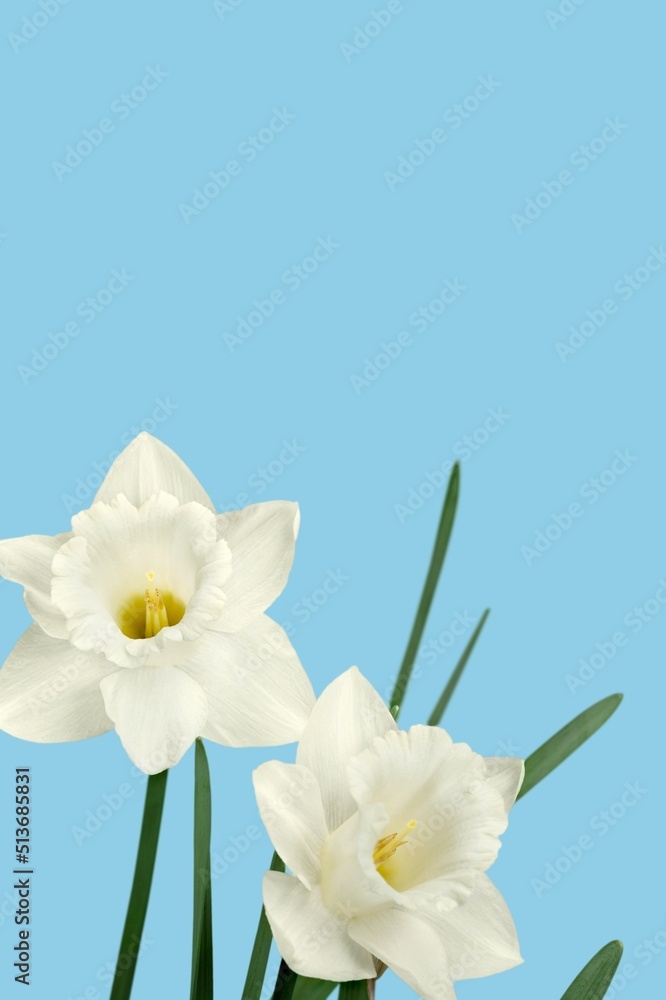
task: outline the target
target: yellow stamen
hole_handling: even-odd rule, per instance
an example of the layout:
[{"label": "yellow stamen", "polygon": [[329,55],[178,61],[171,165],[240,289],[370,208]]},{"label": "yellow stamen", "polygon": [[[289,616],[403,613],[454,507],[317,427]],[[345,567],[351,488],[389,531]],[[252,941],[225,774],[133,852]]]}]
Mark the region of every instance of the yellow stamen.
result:
[{"label": "yellow stamen", "polygon": [[[170,626],[164,601],[160,592],[157,588],[151,587],[146,589],[145,594],[145,638],[149,638],[154,637],[162,628]],[[149,582],[153,584],[155,577],[154,571],[150,571],[145,574]]]},{"label": "yellow stamen", "polygon": [[377,841],[373,853],[373,860],[377,869],[394,855],[398,848],[404,845],[409,834],[417,825],[416,820],[411,820],[400,833],[393,833],[386,836]]},{"label": "yellow stamen", "polygon": [[[119,607],[115,617],[116,623],[123,634],[130,639],[139,639],[152,638],[164,627],[177,625],[182,619],[186,611],[186,603],[170,591],[151,587],[138,593],[130,593]],[[149,583],[153,584],[156,574],[151,571],[147,576]]]}]

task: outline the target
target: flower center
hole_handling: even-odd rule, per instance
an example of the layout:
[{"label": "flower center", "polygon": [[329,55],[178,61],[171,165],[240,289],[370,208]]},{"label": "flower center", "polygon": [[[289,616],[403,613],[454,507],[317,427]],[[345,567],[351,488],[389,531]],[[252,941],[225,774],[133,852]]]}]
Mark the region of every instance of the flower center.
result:
[{"label": "flower center", "polygon": [[392,858],[398,849],[406,843],[410,832],[417,826],[416,820],[411,820],[404,828],[401,832],[390,834],[378,840],[373,851],[373,861],[378,872],[386,879],[386,873],[382,870],[382,866]]},{"label": "flower center", "polygon": [[156,573],[151,570],[145,574],[150,585],[143,594],[135,594],[130,596],[121,607],[117,616],[117,624],[123,634],[132,639],[145,639],[155,637],[162,628],[178,624],[186,611],[184,603],[170,592],[161,590],[154,586]]},{"label": "flower center", "polygon": [[[169,622],[168,615],[164,601],[158,589],[153,587],[148,587],[145,593],[145,638],[149,638],[153,637],[164,627],[169,627]],[[149,571],[146,576],[150,583],[154,583],[155,574],[154,571]]]}]

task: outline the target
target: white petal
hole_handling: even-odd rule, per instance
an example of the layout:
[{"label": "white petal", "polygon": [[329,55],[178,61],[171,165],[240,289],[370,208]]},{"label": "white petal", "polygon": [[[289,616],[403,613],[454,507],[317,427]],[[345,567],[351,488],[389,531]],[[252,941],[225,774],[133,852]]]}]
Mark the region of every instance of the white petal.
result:
[{"label": "white petal", "polygon": [[388,904],[401,903],[405,896],[395,891],[382,876],[375,866],[373,855],[377,842],[385,833],[388,817],[384,808],[380,803],[361,808],[329,835],[322,856],[320,885],[323,899],[328,908],[334,912],[343,912],[354,916],[382,908]]},{"label": "white petal", "polygon": [[68,642],[50,637],[34,624],[21,637],[0,671],[0,728],[19,738],[36,742],[70,742],[98,735],[114,728],[106,714],[99,683],[117,668],[99,655],[79,652]]},{"label": "white petal", "polygon": [[483,977],[505,971],[522,963],[516,929],[507,905],[500,892],[484,874],[478,877],[472,893],[465,903],[452,912],[441,914],[434,907],[421,912],[420,916],[438,932],[448,953],[450,974],[454,981]]},{"label": "white petal", "polygon": [[502,796],[507,814],[509,813],[514,804],[524,778],[525,768],[523,759],[507,757],[485,757],[487,775],[495,787]]},{"label": "white petal", "polygon": [[134,763],[147,774],[157,773],[176,764],[196,738],[202,735],[207,713],[206,697],[200,687],[189,677],[174,667],[138,667],[131,669],[122,669],[103,680],[101,686],[107,713],[112,720],[125,749]]},{"label": "white petal", "polygon": [[300,737],[314,704],[314,694],[309,680],[286,633],[268,617],[261,615],[241,632],[228,634],[212,631],[205,632],[178,666],[200,684],[207,696],[210,711],[203,736],[225,745],[236,746],[273,746],[293,742]]},{"label": "white petal", "polygon": [[455,1000],[455,994],[448,968],[447,952],[441,935],[427,922],[419,919],[418,915],[392,907],[377,913],[353,919],[349,926],[350,936],[389,967],[425,1000]]},{"label": "white petal", "polygon": [[27,587],[24,592],[24,601],[28,611],[37,624],[50,636],[59,639],[69,640],[69,633],[64,615],[52,600],[50,594],[45,594],[39,591],[35,591]]},{"label": "white petal", "polygon": [[254,787],[261,816],[276,850],[287,866],[297,875],[308,889],[319,881],[322,849],[328,833],[318,785],[312,773],[302,766],[286,764],[278,761],[271,761],[262,765],[253,772]]},{"label": "white petal", "polygon": [[375,965],[369,952],[355,944],[347,933],[348,920],[343,915],[335,916],[324,906],[317,888],[309,891],[295,876],[269,871],[263,878],[263,895],[266,912],[278,949],[290,968],[300,975],[340,982],[372,978],[376,975]]},{"label": "white petal", "polygon": [[[146,660],[172,642],[194,641],[219,616],[225,604],[225,584],[231,571],[231,557],[226,542],[217,538],[214,514],[197,502],[181,504],[176,497],[160,492],[153,495],[138,508],[121,495],[108,504],[99,502],[72,518],[74,535],[57,553],[53,560],[52,598],[65,616],[71,641],[81,649],[100,651],[119,666],[132,666],[134,658]],[[147,572],[154,574],[154,586],[174,596],[187,609],[181,620],[148,639],[131,638],[121,630],[128,603],[145,593]]]},{"label": "white petal", "polygon": [[329,685],[318,699],[298,747],[297,762],[309,768],[316,776],[322,791],[322,798],[329,829],[334,830],[344,822],[357,808],[349,790],[345,767],[349,760],[370,745],[373,739],[397,728],[396,723],[377,692],[356,667],[352,667]]},{"label": "white petal", "polygon": [[95,502],[110,502],[119,494],[124,494],[135,506],[139,506],[154,493],[164,492],[174,495],[183,503],[195,501],[214,511],[212,502],[197,479],[181,458],[166,445],[143,431],[132,441],[114,461],[95,498]]},{"label": "white petal", "polygon": [[58,536],[38,535],[29,535],[0,541],[0,575],[11,581],[46,593],[50,592],[51,566],[54,555],[69,535],[63,534]]},{"label": "white petal", "polygon": [[502,797],[486,774],[484,758],[474,752],[465,744],[453,744],[450,737],[438,727],[415,726],[406,732],[389,732],[351,762],[348,771],[351,791],[358,805],[381,802],[390,818],[385,835],[403,830],[413,820],[416,825],[406,839],[406,843],[382,866],[383,874],[396,890],[407,893],[411,890],[426,898],[432,893],[428,883],[438,880],[432,890],[442,897],[442,904],[452,908],[468,897],[478,873],[484,871],[495,861],[500,845],[499,836],[507,827],[507,815]]},{"label": "white petal", "polygon": [[217,520],[219,536],[227,541],[232,555],[232,576],[226,587],[228,603],[221,616],[219,627],[227,631],[236,631],[243,628],[273,603],[285,586],[292,564],[300,520],[298,504],[290,502],[272,501],[251,505],[241,510],[218,515]]},{"label": "white petal", "polygon": [[67,638],[68,634],[63,615],[51,602],[52,561],[55,555],[62,545],[71,537],[71,533],[62,533],[55,536],[33,535],[0,541],[0,575],[11,581],[23,585],[25,589],[24,599],[30,613],[48,634],[58,638]]}]

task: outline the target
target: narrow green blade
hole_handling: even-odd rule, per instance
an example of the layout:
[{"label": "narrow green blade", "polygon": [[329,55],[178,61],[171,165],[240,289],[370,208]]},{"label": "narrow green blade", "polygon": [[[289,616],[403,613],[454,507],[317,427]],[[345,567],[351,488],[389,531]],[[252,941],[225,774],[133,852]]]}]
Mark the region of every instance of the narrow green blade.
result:
[{"label": "narrow green blade", "polygon": [[194,898],[191,1000],[213,1000],[213,960],[210,850],[211,828],[211,793],[210,776],[206,752],[202,741],[197,738],[195,746],[194,842]]},{"label": "narrow green blade", "polygon": [[[242,996],[244,1000],[260,1000],[264,982],[272,938],[270,927],[263,906],[261,912]],[[285,872],[285,864],[275,852],[270,865],[270,871]]]},{"label": "narrow green blade", "polygon": [[457,462],[453,468],[447,488],[431,560],[413,626],[389,705],[396,720],[405,696],[416,656],[422,640],[423,633],[438,583],[451,536],[458,501],[460,480],[460,466]]},{"label": "narrow green blade", "polygon": [[358,980],[339,983],[339,1000],[368,1000],[368,980]]},{"label": "narrow green blade", "polygon": [[433,726],[439,725],[445,710],[456,689],[458,683],[490,612],[490,609],[486,609],[483,614],[467,644],[450,678],[428,720],[428,725]]},{"label": "narrow green blade", "polygon": [[327,1000],[328,996],[334,991],[338,984],[334,982],[299,976],[295,988],[292,1000]]},{"label": "narrow green blade", "polygon": [[151,888],[166,790],[168,770],[148,777],[144,811],[134,876],[111,994],[109,1000],[129,1000],[131,992]]},{"label": "narrow green blade", "polygon": [[368,996],[367,980],[344,983],[340,983],[298,976],[293,995],[293,1000],[325,1000],[339,987],[341,1000],[346,996],[348,1000],[367,1000]]},{"label": "narrow green blade", "polygon": [[603,947],[591,960],[579,974],[563,996],[561,1000],[601,1000],[607,993],[620,961],[623,951],[623,944],[618,941],[612,941]]},{"label": "narrow green blade", "polygon": [[272,1000],[292,1000],[293,995],[296,984],[299,978],[297,974],[290,969],[286,962],[282,959],[280,965],[273,994],[272,995]]},{"label": "narrow green blade", "polygon": [[614,694],[596,703],[575,718],[529,756],[525,762],[525,777],[518,798],[522,797],[567,758],[602,726],[616,710],[622,700],[622,694]]}]

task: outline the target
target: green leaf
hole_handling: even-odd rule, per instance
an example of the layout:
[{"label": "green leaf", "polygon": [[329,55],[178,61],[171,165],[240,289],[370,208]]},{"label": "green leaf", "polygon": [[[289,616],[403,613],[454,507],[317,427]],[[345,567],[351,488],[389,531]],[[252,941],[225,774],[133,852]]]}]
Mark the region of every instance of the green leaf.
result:
[{"label": "green leaf", "polygon": [[591,960],[579,974],[563,996],[561,1000],[601,1000],[606,994],[619,964],[623,951],[623,944],[619,941],[612,941],[603,947]]},{"label": "green leaf", "polygon": [[[270,927],[263,906],[261,912],[242,996],[244,1000],[260,1000],[265,977],[272,938]],[[285,872],[285,866],[278,854],[274,853],[270,867],[271,871]]]},{"label": "green leaf", "polygon": [[460,465],[455,463],[448,484],[434,546],[428,571],[413,626],[389,705],[396,720],[406,693],[415,659],[422,640],[423,633],[442,569],[452,531],[458,501],[460,480]]},{"label": "green leaf", "polygon": [[340,999],[342,1000],[345,992],[349,1000],[368,1000],[367,980],[363,980],[346,983],[340,983],[298,976],[293,995],[293,1000],[326,1000],[340,986]]},{"label": "green leaf", "polygon": [[280,965],[273,994],[272,995],[272,1000],[292,1000],[295,987],[299,977],[288,965],[282,958]]},{"label": "green leaf", "polygon": [[211,831],[211,791],[210,776],[206,752],[202,740],[197,738],[195,745],[194,839],[194,895],[191,1000],[213,1000],[213,959],[210,849]]},{"label": "green leaf", "polygon": [[622,700],[622,694],[614,694],[598,702],[575,718],[529,756],[525,762],[525,777],[518,798],[523,796],[565,760],[606,722],[615,711]]},{"label": "green leaf", "polygon": [[464,650],[450,678],[428,720],[428,726],[438,726],[446,708],[455,691],[458,683],[490,612],[490,609],[486,609],[483,614]]},{"label": "green leaf", "polygon": [[293,1000],[327,1000],[327,997],[334,991],[338,984],[333,982],[300,976],[299,975],[295,988],[293,996]]},{"label": "green leaf", "polygon": [[150,893],[159,838],[168,774],[167,770],[148,778],[143,818],[134,876],[111,994],[109,1000],[129,1000],[131,992]]},{"label": "green leaf", "polygon": [[351,981],[340,983],[339,1000],[368,1000],[368,980],[360,980],[356,981]]}]

